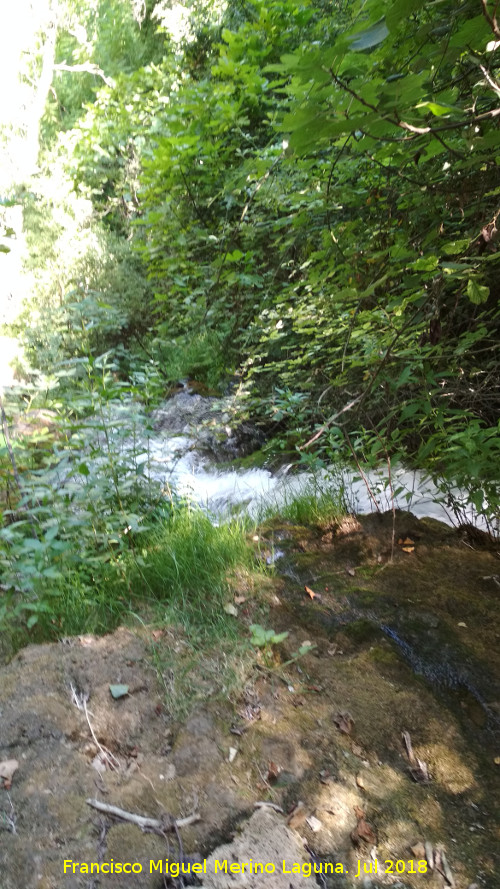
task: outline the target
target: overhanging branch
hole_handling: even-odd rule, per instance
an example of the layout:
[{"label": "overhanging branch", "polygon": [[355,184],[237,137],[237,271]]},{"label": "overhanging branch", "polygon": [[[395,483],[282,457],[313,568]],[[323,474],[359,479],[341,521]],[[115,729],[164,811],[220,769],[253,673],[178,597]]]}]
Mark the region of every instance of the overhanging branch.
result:
[{"label": "overhanging branch", "polygon": [[106,85],[112,88],[115,86],[115,81],[111,78],[105,75],[103,71],[94,63],[87,62],[75,65],[69,65],[65,63],[58,63],[53,66],[54,71],[66,71],[72,73],[88,73],[102,78]]}]

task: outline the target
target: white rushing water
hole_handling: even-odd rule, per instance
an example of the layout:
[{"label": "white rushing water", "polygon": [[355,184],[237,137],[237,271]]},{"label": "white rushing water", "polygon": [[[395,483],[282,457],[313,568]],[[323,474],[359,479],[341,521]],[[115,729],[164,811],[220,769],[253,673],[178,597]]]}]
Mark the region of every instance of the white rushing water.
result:
[{"label": "white rushing water", "polygon": [[[215,465],[199,448],[204,441],[203,433],[210,429],[206,424],[215,400],[191,394],[186,389],[170,399],[153,417],[154,428],[138,460],[145,463],[145,473],[161,485],[166,494],[173,490],[205,509],[217,518],[242,510],[256,518],[267,506],[278,509],[298,495],[315,491],[329,495],[338,502],[340,492],[343,505],[351,511],[359,514],[396,508],[410,511],[418,517],[432,517],[450,524],[456,524],[454,513],[446,503],[446,497],[423,473],[410,471],[401,467],[392,467],[390,483],[387,466],[364,473],[366,482],[357,470],[336,467],[319,473],[294,472],[292,466],[274,472],[265,468],[239,469]],[[449,488],[456,500],[462,504],[461,520],[482,526],[472,507],[458,490]],[[225,420],[227,401],[218,403],[219,419]]]},{"label": "white rushing water", "polygon": [[235,441],[230,425],[232,399],[207,398],[192,392],[186,386],[146,418],[143,405],[131,398],[109,402],[100,416],[96,414],[88,420],[80,451],[68,453],[68,457],[55,472],[54,484],[81,486],[84,480],[68,468],[77,461],[87,460],[92,452],[90,476],[95,478],[101,465],[109,461],[106,454],[110,444],[126,475],[140,474],[159,484],[166,497],[174,492],[205,509],[217,522],[240,510],[256,518],[268,509],[277,511],[298,495],[316,493],[329,496],[349,511],[360,514],[397,508],[410,511],[418,517],[432,517],[450,524],[458,524],[457,517],[447,502],[446,491],[460,504],[460,520],[486,528],[485,518],[477,515],[464,494],[450,486],[439,489],[422,473],[409,471],[401,467],[392,467],[390,484],[386,465],[375,471],[366,471],[364,480],[357,470],[336,467],[314,474],[289,466],[275,471],[265,468],[240,469],[215,463],[208,455],[221,435],[230,443]]},{"label": "white rushing water", "polygon": [[[354,470],[333,468],[331,472],[323,471],[317,474],[302,472],[292,474],[281,471],[274,473],[264,468],[246,470],[238,469],[223,469],[207,464],[193,451],[178,452],[172,460],[172,448],[185,447],[188,442],[171,439],[167,448],[160,442],[151,441],[152,458],[149,475],[167,490],[171,488],[216,516],[221,517],[240,507],[247,513],[256,517],[267,507],[279,508],[300,494],[315,492],[331,495],[334,500],[341,498],[349,510],[358,514],[390,510],[393,505],[399,509],[408,510],[418,517],[432,517],[450,524],[457,524],[452,510],[445,505],[443,494],[421,473],[408,471],[401,467],[392,470],[392,489],[385,469],[365,473],[366,482]],[[464,505],[463,519],[478,525],[473,507]],[[460,494],[456,489],[452,492],[459,498]]]}]

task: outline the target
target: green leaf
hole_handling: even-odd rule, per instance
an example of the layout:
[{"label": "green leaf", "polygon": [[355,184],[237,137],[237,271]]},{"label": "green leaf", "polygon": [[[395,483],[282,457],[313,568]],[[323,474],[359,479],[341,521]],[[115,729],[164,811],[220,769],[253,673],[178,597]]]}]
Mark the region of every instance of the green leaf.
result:
[{"label": "green leaf", "polygon": [[488,286],[480,285],[472,278],[468,280],[467,290],[467,294],[471,302],[476,305],[482,304],[487,301],[490,292]]},{"label": "green leaf", "polygon": [[431,101],[419,102],[415,107],[418,108],[427,108],[435,116],[442,116],[449,113],[454,111],[456,112],[462,110],[451,106],[441,104]]},{"label": "green leaf", "polygon": [[407,365],[403,370],[400,375],[396,383],[396,389],[406,384],[412,376],[412,371],[413,369],[411,365]]},{"label": "green leaf", "polygon": [[386,13],[385,20],[390,31],[394,31],[403,19],[408,19],[411,13],[425,5],[425,0],[398,0],[398,2],[393,3],[391,7]]},{"label": "green leaf", "polygon": [[454,255],[460,253],[468,247],[470,242],[468,238],[462,239],[445,243],[442,247],[443,252],[448,255]]},{"label": "green leaf", "polygon": [[358,52],[375,47],[384,41],[389,33],[384,17],[367,29],[351,36],[351,50]]},{"label": "green leaf", "polygon": [[51,579],[58,580],[63,577],[62,573],[54,567],[48,567],[41,572],[42,576]]},{"label": "green leaf", "polygon": [[438,258],[433,255],[428,256],[423,256],[418,258],[411,266],[411,270],[424,271],[432,271],[437,267],[438,263]]}]

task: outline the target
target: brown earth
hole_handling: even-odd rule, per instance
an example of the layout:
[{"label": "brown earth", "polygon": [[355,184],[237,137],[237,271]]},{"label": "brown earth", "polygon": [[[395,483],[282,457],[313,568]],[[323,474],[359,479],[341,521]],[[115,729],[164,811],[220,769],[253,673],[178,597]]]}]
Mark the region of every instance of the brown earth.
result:
[{"label": "brown earth", "polygon": [[[121,629],[105,638],[85,637],[25,648],[0,669],[0,774],[6,760],[17,760],[18,768],[0,791],[0,889],[158,889],[167,883],[157,869],[150,873],[150,861],[197,863],[207,859],[206,887],[297,889],[318,884],[325,889],[392,886],[401,889],[434,889],[449,885],[494,889],[499,870],[500,698],[499,600],[500,568],[498,545],[474,530],[453,531],[437,522],[399,513],[393,533],[392,515],[352,518],[329,528],[296,528],[281,522],[267,523],[257,544],[261,556],[281,548],[264,618],[261,604],[249,598],[238,606],[242,640],[248,638],[248,624],[257,621],[289,635],[285,642],[238,661],[240,681],[236,691],[226,692],[226,651],[205,652],[190,668],[187,642],[176,628]],[[85,801],[91,798],[161,822],[156,834],[99,812]],[[68,863],[133,862],[143,870],[135,875],[90,873]],[[171,694],[181,675],[195,702],[187,719],[178,719],[182,701]],[[247,866],[246,873],[215,878],[214,860]],[[249,872],[249,859],[276,867],[258,878]],[[200,819],[175,833],[172,822],[195,812]],[[284,814],[265,811],[251,819],[257,802],[274,803]],[[109,691],[114,683],[128,686],[127,694],[115,700]],[[297,659],[292,656],[307,639],[317,647]],[[411,762],[401,732],[410,733],[414,758]],[[307,873],[328,866],[338,873]],[[236,835],[232,845],[210,854]],[[285,819],[301,801],[288,826]]]}]

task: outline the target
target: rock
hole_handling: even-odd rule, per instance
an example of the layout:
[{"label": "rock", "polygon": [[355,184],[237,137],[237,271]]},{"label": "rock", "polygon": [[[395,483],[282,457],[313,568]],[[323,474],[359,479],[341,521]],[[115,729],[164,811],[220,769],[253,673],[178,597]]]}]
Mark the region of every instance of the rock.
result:
[{"label": "rock", "polygon": [[[231,843],[218,847],[207,859],[207,872],[203,879],[203,889],[264,889],[289,889],[292,882],[294,889],[310,889],[315,879],[291,872],[293,864],[309,866],[311,860],[305,853],[301,839],[287,827],[282,816],[271,810],[263,808],[256,811]],[[261,872],[260,865],[268,869]],[[233,873],[229,870],[233,864]]]}]

